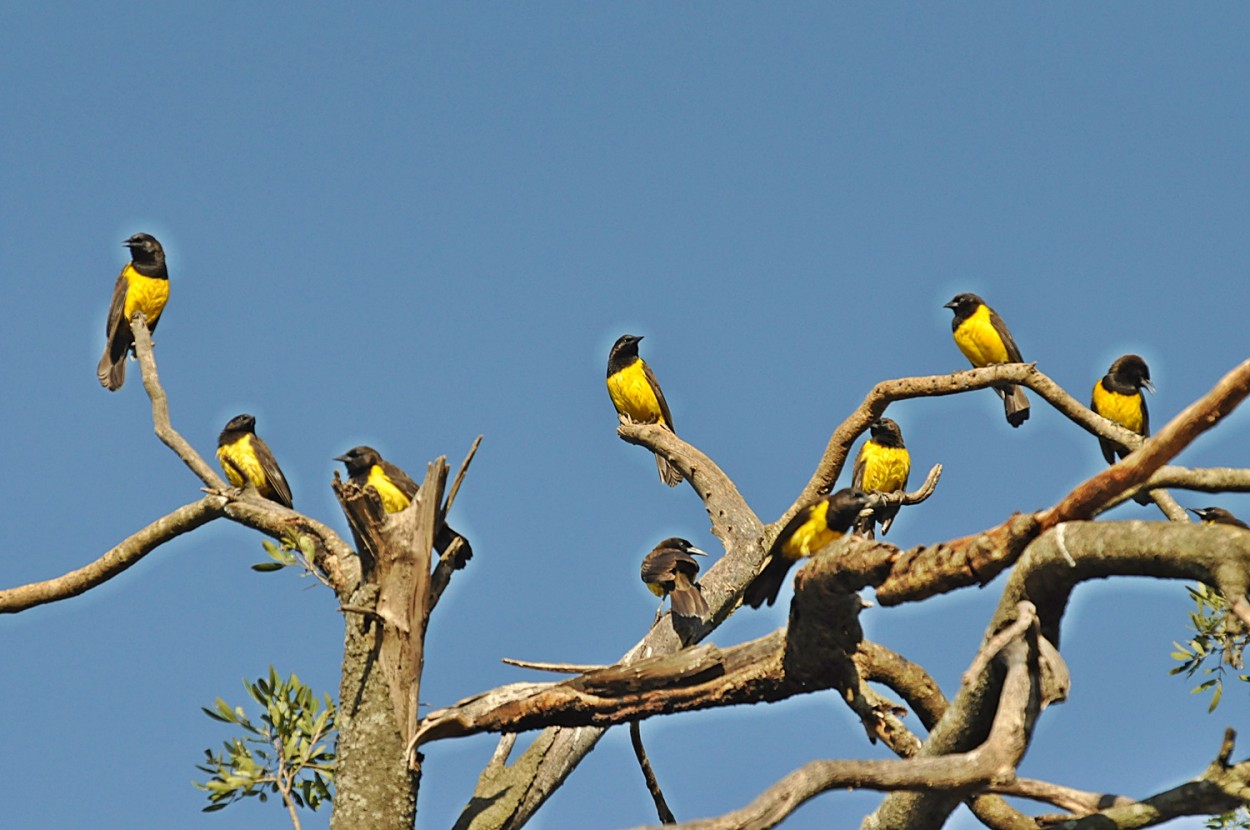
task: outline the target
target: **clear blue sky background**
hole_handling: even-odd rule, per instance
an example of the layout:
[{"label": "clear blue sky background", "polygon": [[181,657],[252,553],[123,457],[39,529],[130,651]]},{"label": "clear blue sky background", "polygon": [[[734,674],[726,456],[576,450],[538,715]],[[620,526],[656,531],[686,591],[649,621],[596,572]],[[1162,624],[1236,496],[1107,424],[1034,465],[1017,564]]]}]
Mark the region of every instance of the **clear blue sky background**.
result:
[{"label": "clear blue sky background", "polygon": [[[981,292],[1010,324],[1025,356],[1082,399],[1118,354],[1144,354],[1158,386],[1151,413],[1161,425],[1245,356],[1250,258],[1250,10],[1234,5],[964,3],[956,6],[550,3],[276,7],[11,2],[0,9],[2,192],[4,453],[2,586],[44,579],[81,566],[145,524],[200,495],[198,481],[155,439],[136,369],[120,394],[105,393],[94,379],[107,303],[131,233],[153,232],[168,250],[173,296],[155,341],[176,427],[206,456],[228,417],[251,411],[290,479],[297,507],[347,532],[329,487],[336,454],[365,441],[417,475],[440,453],[457,463],[479,432],[486,438],[453,513],[478,553],[436,610],[421,699],[437,706],[529,675],[498,658],[610,663],[645,632],[656,605],[637,578],[641,555],[672,533],[719,553],[696,495],[660,485],[649,453],[620,442],[602,378],[608,347],[621,332],[641,333],[682,435],[720,462],[765,522],[774,520],[805,484],[832,430],[879,379],[963,369],[942,304],[958,291]],[[292,574],[255,575],[261,537],[221,521],[168,545],[110,584],[70,601],[0,620],[0,767],[7,827],[279,828],[279,808],[251,803],[204,816],[194,763],[230,733],[198,711],[219,695],[236,704],[269,663],[336,694],[342,625],[330,592]],[[1225,725],[1250,726],[1244,685],[1212,717],[1171,669],[1171,641],[1187,635],[1184,586],[1120,579],[1080,588],[1062,634],[1074,681],[1071,701],[1046,713],[1021,773],[1085,788],[1144,796],[1197,775],[1213,757]],[[984,392],[892,406],[920,469],[946,465],[936,496],[901,515],[889,539],[904,546],[953,538],[1052,502],[1103,465],[1094,439],[1037,402],[1024,429],[1010,430],[995,397]],[[680,819],[730,811],[809,758],[882,756],[829,692],[787,702],[648,721],[642,728],[658,775]],[[984,589],[863,615],[868,635],[928,666],[952,692],[996,603],[1003,579]],[[623,730],[614,730],[543,811],[536,828],[627,827],[655,819]],[[429,745],[418,824],[449,827],[496,743],[490,737]],[[1188,465],[1250,466],[1241,413],[1180,457]],[[878,796],[832,793],[800,810],[788,827],[853,826]],[[784,624],[789,587],[777,608],[739,611],[712,639],[727,646]],[[1190,507],[1214,502],[1250,514],[1250,498],[1179,494]],[[1106,519],[1159,519],[1132,503]]]}]

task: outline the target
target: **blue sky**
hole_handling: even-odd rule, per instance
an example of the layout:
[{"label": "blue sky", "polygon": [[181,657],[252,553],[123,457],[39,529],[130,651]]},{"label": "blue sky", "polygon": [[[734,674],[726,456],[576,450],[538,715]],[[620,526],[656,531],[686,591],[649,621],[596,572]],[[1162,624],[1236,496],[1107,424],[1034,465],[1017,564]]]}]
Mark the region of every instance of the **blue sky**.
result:
[{"label": "blue sky", "polygon": [[[0,586],[20,585],[78,568],[144,524],[199,496],[198,481],[155,438],[137,374],[115,395],[94,381],[110,291],[132,232],[156,234],[168,253],[173,294],[155,341],[176,427],[205,455],[230,416],[251,411],[291,482],[297,507],[347,532],[328,485],[338,453],[366,441],[419,478],[425,461],[444,453],[456,464],[479,432],[486,437],[453,513],[478,554],[437,608],[421,697],[435,707],[528,675],[498,658],[610,663],[644,633],[656,606],[637,576],[642,555],[674,533],[719,553],[696,495],[660,485],[649,453],[619,441],[602,378],[608,347],[621,332],[641,333],[681,434],[719,462],[765,522],[775,520],[808,479],[831,431],[879,379],[963,369],[942,304],[959,291],[980,292],[1009,323],[1024,355],[1081,399],[1118,354],[1142,353],[1159,388],[1149,405],[1161,425],[1247,354],[1250,10],[1230,4],[963,4],[948,6],[789,4],[478,4],[286,7],[13,3],[0,10],[5,181],[0,198],[5,412]],[[1,773],[12,827],[84,826],[273,828],[286,820],[273,805],[248,804],[204,816],[194,763],[229,733],[198,710],[218,696],[242,703],[241,681],[275,667],[335,693],[342,626],[330,593],[292,574],[258,575],[247,568],[263,556],[257,534],[220,522],[168,545],[110,584],[77,599],[0,620]],[[1197,775],[1214,756],[1224,726],[1246,726],[1250,699],[1235,687],[1214,716],[1168,669],[1189,608],[1182,585],[1123,579],[1082,587],[1062,629],[1073,699],[1046,712],[1021,774],[1143,797]],[[1026,427],[1012,431],[986,392],[892,406],[919,468],[946,465],[936,496],[900,515],[889,540],[904,546],[953,538],[1050,503],[1103,465],[1094,439],[1038,403]],[[879,756],[827,692],[782,703],[647,721],[642,728],[658,776],[679,819],[724,813],[810,758]],[[867,635],[928,666],[951,692],[996,604],[998,582],[911,607],[865,611]],[[614,730],[543,811],[535,827],[629,826],[655,820],[623,731]],[[488,737],[428,746],[419,825],[449,827],[496,743]],[[1241,412],[1180,456],[1192,466],[1250,466]],[[878,796],[829,794],[803,808],[787,826],[850,826]],[[738,611],[711,639],[726,646],[782,626],[789,587],[776,608]],[[1179,494],[1189,507],[1216,503],[1250,515],[1250,499]],[[1159,518],[1131,503],[1107,519]]]}]

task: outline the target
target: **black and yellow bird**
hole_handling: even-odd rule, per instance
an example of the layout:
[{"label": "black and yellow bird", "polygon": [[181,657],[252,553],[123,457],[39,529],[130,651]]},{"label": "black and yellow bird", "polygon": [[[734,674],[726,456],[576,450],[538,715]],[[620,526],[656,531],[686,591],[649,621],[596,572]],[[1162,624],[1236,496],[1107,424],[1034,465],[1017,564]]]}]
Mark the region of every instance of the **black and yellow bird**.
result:
[{"label": "black and yellow bird", "polygon": [[[900,428],[894,420],[882,417],[870,424],[870,437],[861,447],[854,463],[852,477],[852,489],[891,493],[906,489],[910,471],[910,457],[904,443]],[[872,538],[874,525],[879,523],[883,536],[887,533],[899,509],[898,504],[883,507],[873,516],[861,519],[857,526],[857,532]]]},{"label": "black and yellow bird", "polygon": [[1208,507],[1199,509],[1189,508],[1204,524],[1223,524],[1250,530],[1250,525],[1242,521],[1229,511],[1219,507]]},{"label": "black and yellow bird", "polygon": [[[1135,354],[1126,354],[1116,359],[1107,372],[1092,388],[1091,409],[1098,414],[1144,437],[1149,435],[1149,412],[1142,390],[1154,391],[1148,366],[1140,356]],[[1099,442],[1104,457],[1108,464],[1115,464],[1117,457],[1124,458],[1129,452],[1113,441],[1100,437]],[[1140,493],[1133,497],[1140,504],[1150,504],[1148,494]]]},{"label": "black and yellow bird", "polygon": [[[657,423],[674,432],[671,413],[660,387],[651,369],[638,355],[638,343],[643,337],[625,334],[615,342],[609,354],[606,382],[610,397],[620,417],[628,422],[641,423]],[[660,479],[672,488],[682,481],[681,473],[665,458],[657,452],[656,459]]]},{"label": "black and yellow bird", "polygon": [[290,487],[273,454],[265,442],[255,434],[255,417],[249,414],[239,414],[227,423],[218,438],[217,457],[228,480],[234,487],[244,487],[249,483],[265,498],[288,507],[294,507]]},{"label": "black and yellow bird", "polygon": [[116,391],[124,385],[127,355],[133,350],[134,339],[130,323],[131,317],[137,312],[144,313],[149,331],[154,331],[169,297],[169,280],[163,248],[155,238],[145,233],[137,233],[122,243],[131,250],[131,261],[124,266],[116,281],[106,325],[107,344],[97,368],[99,383],[111,391]]},{"label": "black and yellow bird", "polygon": [[688,541],[679,537],[671,537],[662,541],[646,555],[641,566],[641,578],[651,592],[662,599],[670,596],[673,615],[706,619],[710,610],[695,580],[699,570],[699,565],[694,556],[706,554]]},{"label": "black and yellow bird", "polygon": [[[334,459],[344,463],[350,480],[359,487],[372,487],[378,494],[385,512],[396,513],[408,507],[419,490],[419,485],[400,468],[381,457],[380,453],[369,446],[361,445]],[[465,562],[472,557],[472,550],[468,540],[444,522],[437,532],[435,538],[435,548],[440,553],[444,553],[458,536],[462,541],[462,557]]]},{"label": "black and yellow bird", "polygon": [[821,498],[801,509],[786,525],[773,543],[766,557],[766,564],[744,591],[744,603],[754,608],[774,603],[791,565],[800,558],[809,556],[845,534],[871,498],[864,492],[848,488]]},{"label": "black and yellow bird", "polygon": [[[975,369],[997,364],[1023,362],[1018,348],[1004,322],[977,294],[961,293],[943,306],[953,310],[952,331],[956,344]],[[1029,403],[1022,388],[1013,384],[1003,384],[993,387],[1004,402],[1006,418],[1011,426],[1018,427],[1029,418]]]}]

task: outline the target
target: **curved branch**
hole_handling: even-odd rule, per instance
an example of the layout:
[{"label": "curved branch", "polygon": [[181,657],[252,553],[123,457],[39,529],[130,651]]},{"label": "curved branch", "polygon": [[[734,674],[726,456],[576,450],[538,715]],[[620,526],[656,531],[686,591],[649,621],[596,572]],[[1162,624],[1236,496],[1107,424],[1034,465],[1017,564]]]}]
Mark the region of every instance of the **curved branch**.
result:
[{"label": "curved branch", "polygon": [[134,335],[134,349],[139,362],[144,387],[151,401],[155,434],[210,488],[221,491],[228,486],[179,433],[172,427],[167,397],[160,383],[153,351],[150,332],[142,313],[135,313],[130,324]]},{"label": "curved branch", "polygon": [[1140,436],[1096,414],[1031,364],[1019,363],[958,371],[945,375],[911,377],[884,381],[875,385],[856,410],[836,428],[814,473],[795,503],[778,521],[784,523],[805,504],[829,492],[844,466],[854,442],[874,420],[882,416],[890,403],[914,398],[944,396],[989,388],[1005,382],[1026,386],[1036,392],[1062,414],[1095,436],[1108,438],[1132,448],[1139,446],[1142,440]]},{"label": "curved branch", "polygon": [[224,515],[226,500],[218,496],[211,495],[177,509],[132,535],[90,564],[56,578],[0,591],[0,613],[15,613],[40,605],[76,596],[107,581],[132,566],[160,545]]},{"label": "curved branch", "polygon": [[1198,779],[1141,801],[1116,805],[1092,815],[1054,825],[1054,830],[1114,830],[1118,828],[1141,828],[1158,825],[1182,816],[1195,815],[1211,816],[1230,812],[1247,804],[1247,792],[1250,788],[1250,761],[1234,765],[1227,763],[1235,735],[1232,729],[1226,729],[1219,756]]}]

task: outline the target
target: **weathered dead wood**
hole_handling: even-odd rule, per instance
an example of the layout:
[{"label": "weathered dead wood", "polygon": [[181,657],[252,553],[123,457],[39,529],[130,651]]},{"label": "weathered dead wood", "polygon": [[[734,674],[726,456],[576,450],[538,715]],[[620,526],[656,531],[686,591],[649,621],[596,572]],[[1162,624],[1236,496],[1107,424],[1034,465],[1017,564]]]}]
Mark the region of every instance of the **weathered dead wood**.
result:
[{"label": "weathered dead wood", "polygon": [[1046,825],[1056,830],[1125,830],[1159,825],[1179,817],[1193,815],[1205,816],[1220,815],[1250,804],[1250,760],[1231,765],[1230,758],[1236,733],[1231,729],[1226,729],[1217,758],[1197,779],[1138,802],[1120,803],[1085,817]]},{"label": "weathered dead wood", "polygon": [[[1026,642],[1018,639],[1003,650],[1004,664],[993,724],[977,745],[962,753],[941,758],[915,758],[895,760],[871,760],[813,761],[777,782],[745,808],[715,818],[677,824],[681,830],[763,830],[776,826],[802,804],[818,794],[837,788],[862,788],[883,790],[932,789],[953,793],[955,797],[1000,782],[1014,780],[1015,769],[1028,744],[1029,732],[1038,707],[1036,658]],[[865,825],[873,828],[893,826],[884,823]]]},{"label": "weathered dead wood", "polygon": [[[1226,596],[1244,596],[1250,580],[1250,532],[1227,526],[1182,523],[1133,521],[1127,522],[1068,522],[1050,530],[1031,543],[1007,580],[1000,603],[986,631],[989,638],[1016,619],[1018,603],[1029,600],[1036,608],[1042,637],[1057,647],[1059,643],[1059,624],[1074,586],[1081,582],[1113,576],[1145,576],[1203,582],[1227,592]],[[966,685],[926,739],[920,753],[931,756],[964,751],[968,737],[987,729],[992,709],[971,705],[956,706],[971,692]],[[943,794],[896,794],[886,797],[879,814],[889,816],[890,826],[901,828],[938,826],[955,804]],[[1062,676],[1049,682],[1062,683]]]}]

